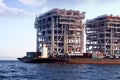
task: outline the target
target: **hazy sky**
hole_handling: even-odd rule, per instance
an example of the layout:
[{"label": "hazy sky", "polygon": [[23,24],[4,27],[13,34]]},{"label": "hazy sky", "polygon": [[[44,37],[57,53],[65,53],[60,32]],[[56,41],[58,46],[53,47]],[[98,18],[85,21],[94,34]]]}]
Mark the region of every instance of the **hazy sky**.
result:
[{"label": "hazy sky", "polygon": [[34,23],[36,14],[38,15],[44,12],[53,8],[68,9],[84,11],[86,12],[86,19],[90,19],[101,15],[107,14],[120,15],[120,0],[0,0],[0,60],[5,59],[14,59],[18,57],[21,57],[25,55],[27,51],[36,51],[36,31],[34,28]]}]

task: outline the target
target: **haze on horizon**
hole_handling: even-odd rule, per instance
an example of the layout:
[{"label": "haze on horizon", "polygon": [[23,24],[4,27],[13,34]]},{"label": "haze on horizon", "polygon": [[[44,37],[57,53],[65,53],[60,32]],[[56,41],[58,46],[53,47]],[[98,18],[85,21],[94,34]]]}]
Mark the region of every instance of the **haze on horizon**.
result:
[{"label": "haze on horizon", "polygon": [[0,60],[7,60],[15,59],[18,57],[23,57],[26,53],[28,51],[36,51],[36,31],[34,28],[34,26],[35,16],[45,12],[51,9],[56,8],[71,10],[77,10],[86,12],[86,16],[85,20],[87,19],[91,19],[101,15],[107,14],[119,15],[120,17],[120,10],[119,12],[120,7],[119,6],[120,0],[11,0],[13,1],[7,0],[0,0],[0,37]]}]

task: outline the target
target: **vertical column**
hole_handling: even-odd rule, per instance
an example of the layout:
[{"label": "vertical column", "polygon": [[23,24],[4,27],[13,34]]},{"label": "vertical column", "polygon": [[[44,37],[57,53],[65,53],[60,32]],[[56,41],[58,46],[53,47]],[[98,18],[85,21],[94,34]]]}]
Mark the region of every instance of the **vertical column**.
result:
[{"label": "vertical column", "polygon": [[59,30],[58,25],[59,27],[58,21],[58,17],[56,17],[56,21],[57,31],[57,54],[59,54],[58,50],[59,50],[58,42],[59,42],[58,38],[59,36],[59,32],[58,34]]},{"label": "vertical column", "polygon": [[[81,51],[82,54],[84,50],[84,41],[85,43],[84,38],[84,33],[85,29],[84,28],[84,19],[82,19],[82,24],[81,22],[82,26],[82,32],[81,37],[82,35],[81,39],[82,37],[81,41],[82,39],[81,43],[82,41],[82,51],[81,49],[82,53]],[[79,24],[80,24],[80,23],[79,22]]]},{"label": "vertical column", "polygon": [[111,39],[110,48],[110,53],[113,57],[113,38],[112,33],[113,35],[113,30],[111,26],[110,38]]},{"label": "vertical column", "polygon": [[54,33],[54,17],[53,16],[51,17],[52,21],[51,32],[51,55],[54,56],[54,36],[55,38]]},{"label": "vertical column", "polygon": [[[106,46],[107,44],[106,39],[108,38],[105,38],[109,36],[106,36],[106,28],[109,26],[105,26],[106,24],[105,20],[104,23],[104,48],[102,48],[103,52],[106,56]],[[103,49],[104,49],[105,50],[103,50]]]},{"label": "vertical column", "polygon": [[[114,29],[116,28],[113,28],[112,37],[112,43],[113,55],[115,55],[114,51],[115,51],[114,45],[115,47],[114,42],[114,33],[115,35]],[[114,25],[113,27],[115,27]]]},{"label": "vertical column", "polygon": [[40,52],[40,46],[41,48],[40,43],[41,45],[41,41],[40,38],[41,40],[41,36],[40,33],[39,35],[40,31],[37,27],[37,31],[36,36],[37,36],[36,41],[36,51],[39,52]]},{"label": "vertical column", "polygon": [[64,53],[67,53],[67,49],[68,51],[67,46],[68,42],[66,41],[68,41],[67,36],[67,28],[66,30],[67,26],[65,24],[64,29]]},{"label": "vertical column", "polygon": [[[88,25],[86,25],[86,27],[85,27],[85,34],[86,34],[86,52],[88,52],[89,49],[89,45],[88,45],[89,42],[88,42],[88,38],[87,38],[88,37],[88,30],[87,30],[88,29]],[[87,23],[86,23],[87,24]]]},{"label": "vertical column", "polygon": [[36,42],[36,51],[39,52],[39,48],[38,37],[38,28],[37,30],[36,37],[37,35]]}]

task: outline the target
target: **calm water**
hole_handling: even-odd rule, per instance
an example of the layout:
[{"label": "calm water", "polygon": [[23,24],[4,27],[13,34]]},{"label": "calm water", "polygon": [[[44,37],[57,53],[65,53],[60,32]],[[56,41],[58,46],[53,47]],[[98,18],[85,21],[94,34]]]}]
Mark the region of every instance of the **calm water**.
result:
[{"label": "calm water", "polygon": [[17,61],[0,61],[0,80],[120,80],[120,65],[94,65],[82,64],[78,65],[74,64],[30,64],[24,63]]}]

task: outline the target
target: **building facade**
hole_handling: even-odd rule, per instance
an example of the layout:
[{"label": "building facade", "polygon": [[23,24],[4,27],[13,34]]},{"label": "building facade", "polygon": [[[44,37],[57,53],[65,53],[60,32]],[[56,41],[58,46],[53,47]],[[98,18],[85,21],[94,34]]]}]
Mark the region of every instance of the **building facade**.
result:
[{"label": "building facade", "polygon": [[37,43],[36,48],[37,46],[37,52],[40,52],[41,50],[41,46],[42,48],[43,44],[46,44],[48,48],[48,54],[52,56],[65,54],[74,55],[82,55],[84,48],[84,24],[85,12],[82,12],[82,13],[79,11],[68,10],[55,8],[56,9],[53,9],[47,12],[36,17],[35,24],[35,29],[37,29]]},{"label": "building facade", "polygon": [[120,56],[120,16],[107,15],[104,15],[97,17],[93,19],[91,19],[86,21],[86,52],[98,54],[101,53],[107,56]]}]

